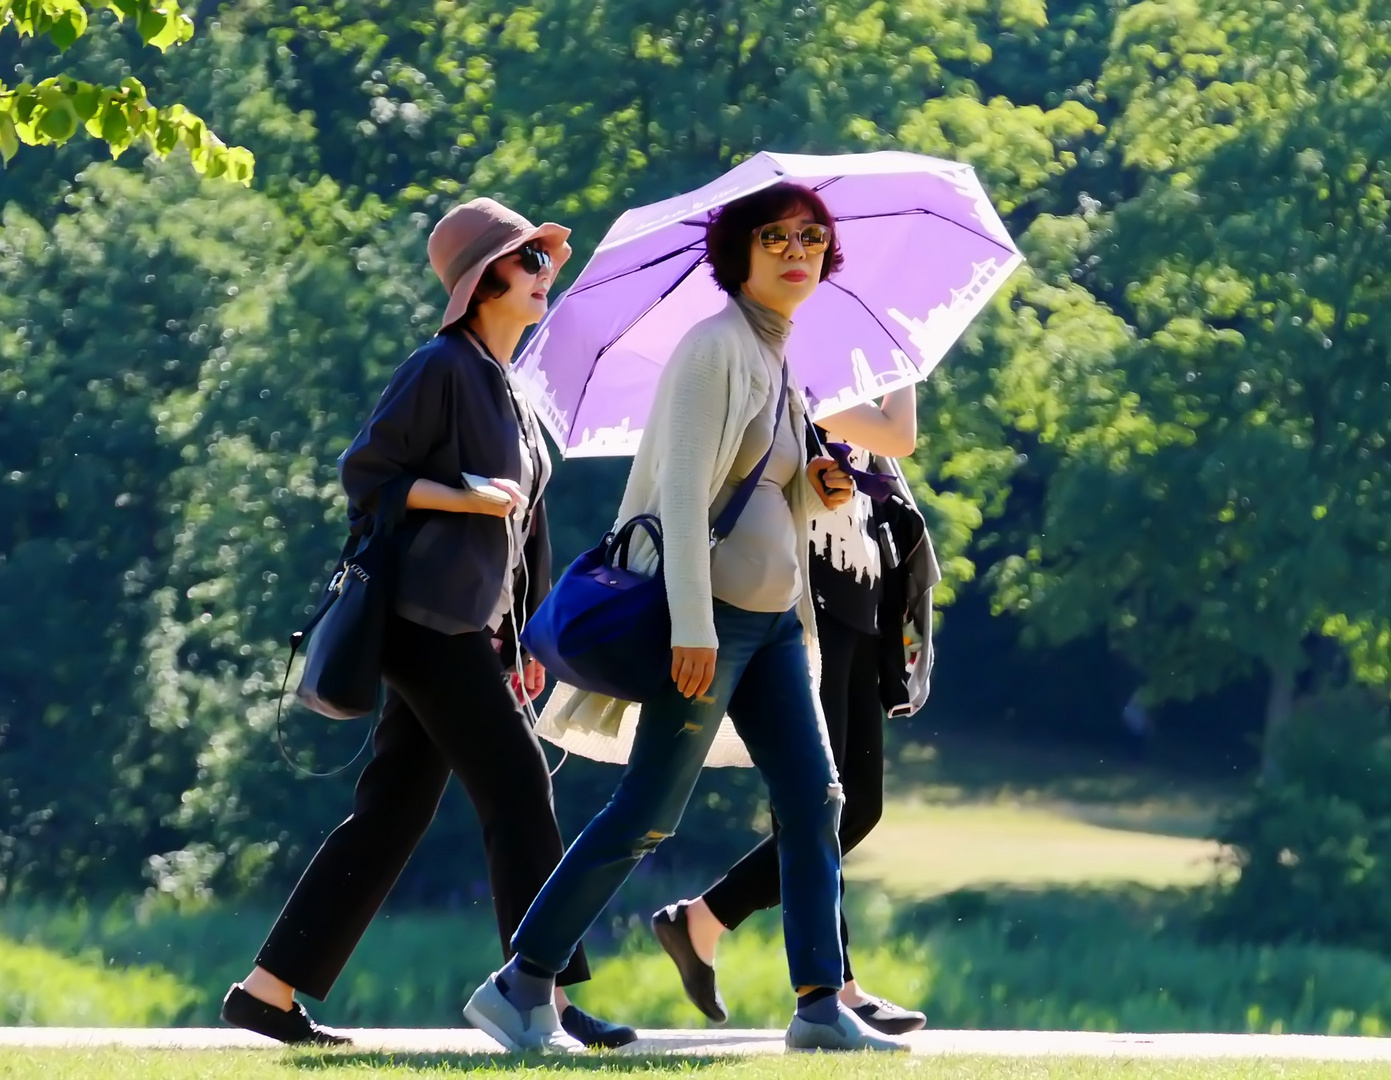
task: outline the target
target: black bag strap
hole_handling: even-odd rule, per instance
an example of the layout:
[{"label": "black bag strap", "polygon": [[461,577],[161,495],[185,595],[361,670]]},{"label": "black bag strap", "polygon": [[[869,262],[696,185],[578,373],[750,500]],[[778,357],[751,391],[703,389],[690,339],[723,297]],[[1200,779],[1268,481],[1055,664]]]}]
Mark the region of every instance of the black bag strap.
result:
[{"label": "black bag strap", "polygon": [[286,749],[283,731],[283,705],[294,660],[300,648],[336,600],[343,575],[347,573],[350,560],[375,541],[384,544],[390,539],[398,522],[405,516],[407,499],[416,477],[404,474],[383,485],[379,493],[377,513],[371,516],[362,530],[351,531],[335,564],[333,573],[321,603],[306,625],[290,635],[290,652],[277,702],[276,727],[277,742],[282,758],[300,775],[322,778],[338,775],[352,766],[369,746],[382,709],[380,702],[359,749],[346,764],[327,772],[317,772],[303,768],[290,757]]},{"label": "black bag strap", "polygon": [[738,486],[711,529],[710,546],[715,547],[729,536],[746,506],[771,457],[783,416],[788,390],[788,363],[783,362],[781,386],[772,429],[773,435],[768,449],[746,478]]},{"label": "black bag strap", "polygon": [[322,615],[322,611],[328,609],[326,603],[306,630],[296,634],[292,640],[290,659],[286,666],[285,673],[277,704],[276,727],[277,744],[282,757],[293,770],[302,776],[318,778],[326,778],[335,776],[347,770],[359,759],[370,743],[382,711],[381,701],[372,717],[362,744],[352,758],[345,764],[326,772],[318,772],[302,767],[290,757],[286,748],[282,725],[283,703],[294,658],[304,634]]}]

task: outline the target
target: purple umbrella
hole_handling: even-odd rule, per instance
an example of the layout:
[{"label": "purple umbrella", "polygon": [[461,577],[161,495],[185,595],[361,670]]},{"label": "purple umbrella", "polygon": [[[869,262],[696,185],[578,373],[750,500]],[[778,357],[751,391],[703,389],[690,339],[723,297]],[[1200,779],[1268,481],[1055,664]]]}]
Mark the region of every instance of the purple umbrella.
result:
[{"label": "purple umbrella", "polygon": [[970,166],[910,153],[878,152],[854,155],[816,156],[758,153],[704,188],[625,213],[611,228],[584,269],[533,334],[514,370],[565,457],[633,454],[637,448],[661,370],[679,339],[694,323],[720,310],[726,301],[705,264],[705,227],[713,210],[777,182],[792,181],[817,190],[835,216],[846,267],[820,286],[798,313],[787,350],[793,373],[818,419],[926,377],[1022,259]]}]

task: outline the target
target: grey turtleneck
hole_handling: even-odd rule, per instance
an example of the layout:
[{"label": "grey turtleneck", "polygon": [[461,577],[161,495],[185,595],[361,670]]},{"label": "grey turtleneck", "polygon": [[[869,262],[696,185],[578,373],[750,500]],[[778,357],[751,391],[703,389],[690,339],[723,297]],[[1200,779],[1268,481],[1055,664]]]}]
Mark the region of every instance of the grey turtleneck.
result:
[{"label": "grey turtleneck", "polygon": [[792,331],[792,323],[788,318],[753,299],[741,291],[733,300],[741,310],[762,341],[771,347],[780,362],[784,354],[785,343]]},{"label": "grey turtleneck", "polygon": [[772,442],[773,453],[733,532],[712,554],[711,583],[713,597],[745,610],[761,612],[783,612],[795,606],[803,590],[797,538],[787,491],[805,465],[804,453],[792,417],[791,394],[774,439],[773,424],[785,356],[784,347],[793,325],[787,318],[741,293],[733,301],[744,313],[760,341],[760,350],[773,388],[762,410],[749,424],[730,473],[710,510],[713,523],[739,482],[749,475]]}]

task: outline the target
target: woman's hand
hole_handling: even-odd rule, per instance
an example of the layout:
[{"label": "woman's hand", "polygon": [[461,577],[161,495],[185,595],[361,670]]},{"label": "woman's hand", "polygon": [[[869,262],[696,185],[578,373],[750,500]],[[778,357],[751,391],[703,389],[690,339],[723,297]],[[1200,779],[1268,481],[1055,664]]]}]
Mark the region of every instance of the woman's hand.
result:
[{"label": "woman's hand", "polygon": [[489,483],[509,496],[509,502],[505,504],[486,498],[476,492],[463,492],[469,498],[472,504],[464,508],[466,512],[484,513],[499,517],[506,517],[524,501],[525,497],[520,485],[516,482],[506,478],[491,478]]},{"label": "woman's hand", "polygon": [[527,700],[534,701],[544,691],[546,675],[544,667],[538,660],[530,659],[525,662],[520,677],[514,672],[512,676],[513,689],[520,702],[524,693]]},{"label": "woman's hand", "polygon": [[823,505],[830,509],[835,509],[845,504],[852,496],[854,492],[853,480],[829,457],[820,456],[809,460],[806,469],[806,474]]},{"label": "woman's hand", "polygon": [[702,698],[707,694],[713,682],[716,664],[717,650],[712,648],[676,647],[672,649],[672,659],[671,677],[685,698]]}]

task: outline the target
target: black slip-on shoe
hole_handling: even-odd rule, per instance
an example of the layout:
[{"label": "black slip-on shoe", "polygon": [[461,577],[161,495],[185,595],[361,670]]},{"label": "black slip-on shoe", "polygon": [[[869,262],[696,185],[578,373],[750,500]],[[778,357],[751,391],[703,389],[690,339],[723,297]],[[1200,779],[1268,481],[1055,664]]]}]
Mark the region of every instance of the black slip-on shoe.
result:
[{"label": "black slip-on shoe", "polygon": [[923,1013],[906,1009],[885,999],[871,998],[866,1004],[855,1007],[851,1010],[863,1021],[878,1032],[889,1035],[899,1035],[922,1029],[926,1026],[926,1018]]},{"label": "black slip-on shoe", "polygon": [[341,1046],[352,1044],[350,1039],[332,1032],[313,1021],[301,1003],[296,1002],[292,1010],[286,1011],[261,1001],[250,994],[239,984],[233,984],[224,999],[220,1017],[230,1025],[257,1033],[286,1044],[295,1045]]},{"label": "black slip-on shoe", "polygon": [[566,1033],[593,1049],[615,1049],[635,1042],[639,1036],[631,1026],[616,1024],[590,1015],[571,1003],[561,1014],[561,1024]]},{"label": "black slip-on shoe", "polygon": [[685,902],[666,906],[651,917],[651,927],[660,944],[676,965],[688,998],[706,1017],[717,1023],[727,1022],[728,1014],[716,983],[715,969],[696,954],[691,941]]}]

